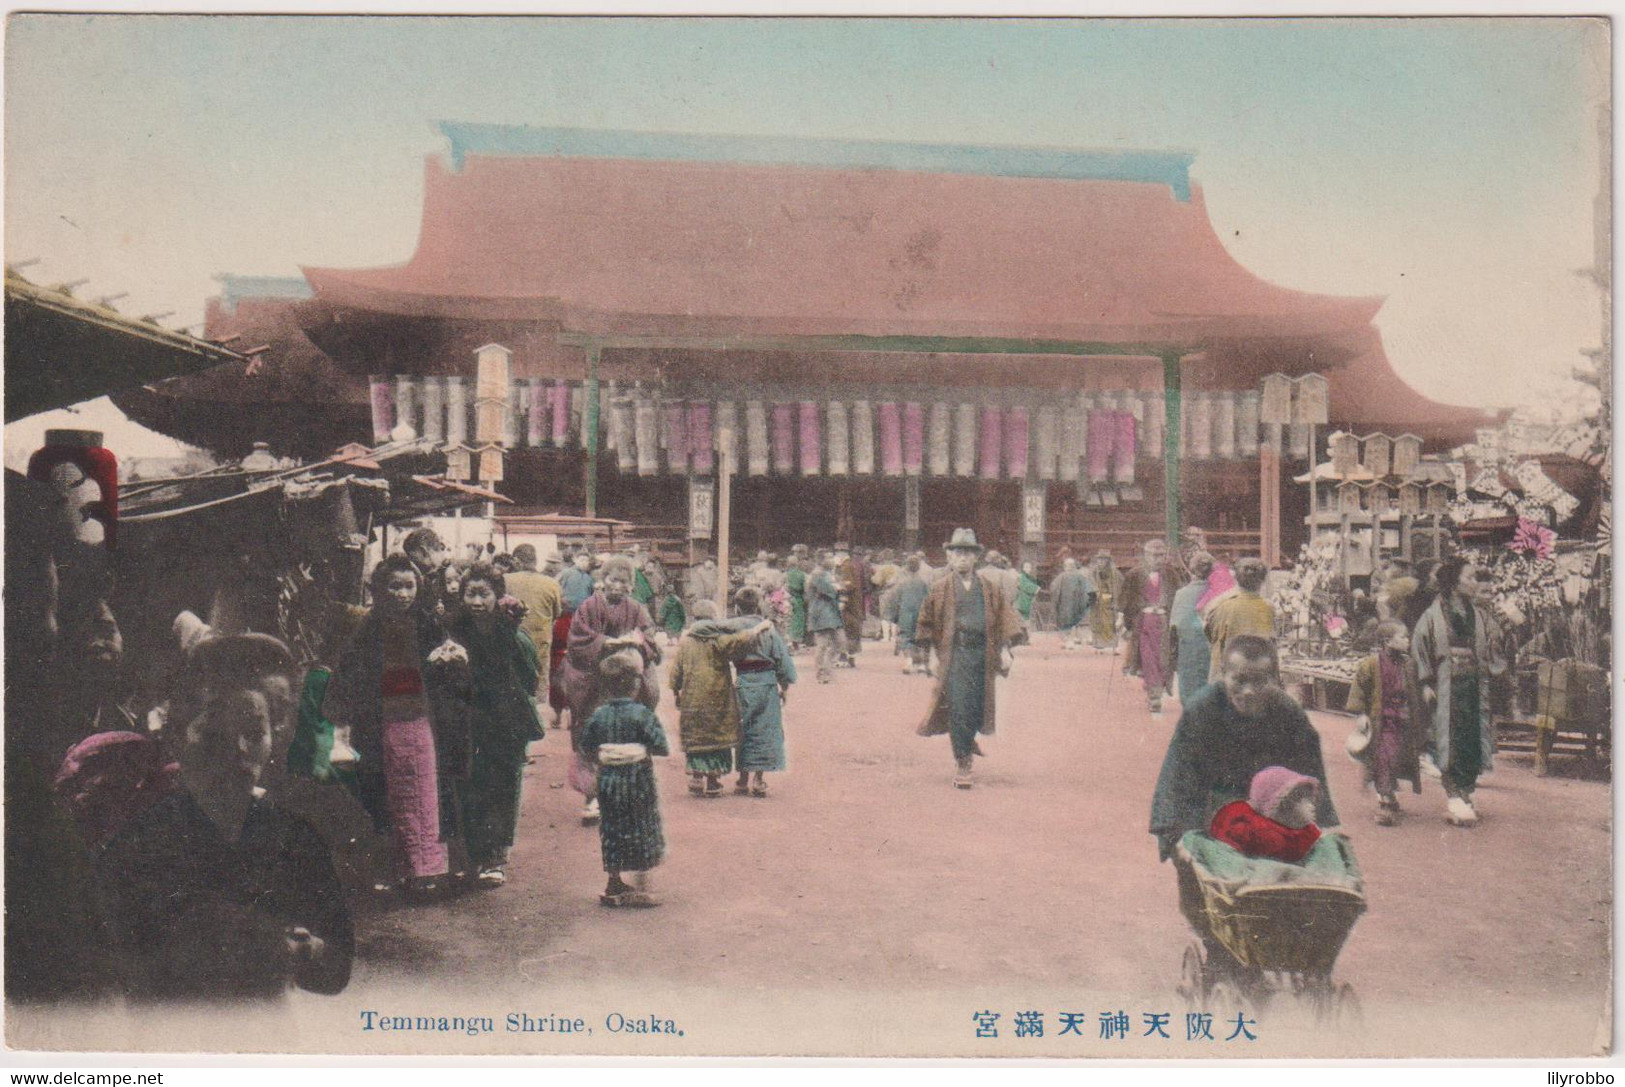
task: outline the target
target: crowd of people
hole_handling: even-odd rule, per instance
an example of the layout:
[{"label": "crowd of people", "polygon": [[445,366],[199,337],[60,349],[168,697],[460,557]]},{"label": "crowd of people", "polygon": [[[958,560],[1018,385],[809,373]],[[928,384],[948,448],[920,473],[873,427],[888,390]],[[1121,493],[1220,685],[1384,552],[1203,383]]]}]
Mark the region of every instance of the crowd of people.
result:
[{"label": "crowd of people", "polygon": [[[737,564],[726,588],[710,559],[676,577],[645,552],[598,555],[585,545],[543,557],[530,545],[457,557],[431,529],[416,529],[371,569],[367,605],[334,604],[319,659],[303,662],[269,634],[216,630],[188,612],[175,619],[175,678],[157,706],[121,699],[122,644],[106,561],[87,550],[56,552],[33,639],[25,602],[12,601],[11,628],[40,659],[7,662],[52,683],[14,690],[36,727],[8,727],[8,860],[46,873],[35,888],[11,898],[7,981],[19,995],[113,988],[135,997],[270,996],[293,985],[324,993],[345,987],[356,947],[347,886],[318,826],[282,803],[280,783],[292,780],[354,800],[375,831],[366,882],[374,893],[416,903],[505,885],[519,828],[527,747],[553,728],[569,735],[568,784],[582,795],[581,823],[598,827],[606,907],[658,906],[647,876],[667,850],[652,760],[680,751],[692,798],[735,796],[768,799],[771,775],[787,769],[785,707],[798,676],[795,655],[810,652],[819,684],[860,662],[865,640],[889,647],[902,672],[933,679],[916,732],[948,738],[956,789],[973,788],[980,737],[994,732],[997,685],[1038,626],[1056,630],[1062,650],[1122,654],[1121,670],[1139,680],[1152,716],[1177,692],[1181,710],[1153,801],[1151,827],[1165,858],[1186,830],[1293,850],[1336,820],[1315,731],[1280,682],[1274,611],[1262,592],[1268,570],[1257,558],[1228,564],[1151,539],[1134,565],[1120,572],[1109,554],[1059,558],[1049,585],[959,528],[941,548],[947,563],[933,568],[924,552],[803,547]],[[1489,706],[1508,656],[1478,570],[1458,559],[1424,570],[1391,563],[1369,586],[1371,654],[1361,662],[1348,706],[1359,724],[1348,742],[1377,798],[1374,821],[1388,827],[1399,818],[1398,783],[1440,777],[1452,824],[1475,823],[1474,789],[1491,756]],[[70,954],[46,966],[31,949],[61,924],[83,925]],[[655,713],[665,687],[678,711],[675,746]]]}]

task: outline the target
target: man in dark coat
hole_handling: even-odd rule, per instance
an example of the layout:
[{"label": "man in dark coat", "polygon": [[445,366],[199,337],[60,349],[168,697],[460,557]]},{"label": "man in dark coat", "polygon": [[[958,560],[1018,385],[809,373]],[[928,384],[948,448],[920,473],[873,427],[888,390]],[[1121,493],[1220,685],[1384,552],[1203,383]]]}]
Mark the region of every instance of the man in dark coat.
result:
[{"label": "man in dark coat", "polygon": [[1149,709],[1154,714],[1161,714],[1163,694],[1169,691],[1173,677],[1174,651],[1169,617],[1174,596],[1184,582],[1182,570],[1170,561],[1166,541],[1153,538],[1144,545],[1141,563],[1124,576],[1119,606],[1130,639],[1124,672],[1142,676]]},{"label": "man in dark coat", "polygon": [[981,754],[975,736],[995,732],[995,678],[1009,671],[1013,659],[1009,647],[1023,632],[1022,622],[1003,586],[988,572],[974,569],[981,550],[972,529],[956,529],[946,548],[951,571],[930,587],[917,619],[915,642],[936,647],[939,667],[929,712],[917,731],[922,737],[949,733],[957,769],[954,786],[967,789],[972,786],[973,756]]}]

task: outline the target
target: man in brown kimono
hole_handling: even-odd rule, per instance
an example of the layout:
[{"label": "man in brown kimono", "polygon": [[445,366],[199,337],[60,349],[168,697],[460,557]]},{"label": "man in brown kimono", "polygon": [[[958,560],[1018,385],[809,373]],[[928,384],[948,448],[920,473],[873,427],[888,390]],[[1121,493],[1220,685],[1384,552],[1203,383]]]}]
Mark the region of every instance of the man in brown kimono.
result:
[{"label": "man in brown kimono", "polygon": [[937,677],[928,714],[916,732],[924,737],[949,733],[956,764],[955,786],[966,790],[972,786],[973,756],[981,754],[976,735],[995,732],[995,679],[1009,671],[1013,660],[1009,647],[1022,631],[1022,623],[1011,598],[993,576],[974,567],[982,550],[972,529],[956,529],[945,547],[951,570],[931,586],[916,621],[916,644],[934,646],[938,659]]},{"label": "man in brown kimono", "polygon": [[1170,561],[1167,543],[1160,538],[1150,540],[1144,545],[1141,563],[1124,576],[1119,606],[1130,639],[1125,673],[1142,675],[1149,708],[1152,714],[1162,713],[1162,696],[1169,688],[1173,675],[1172,629],[1168,621],[1174,595],[1184,582],[1182,570]]}]

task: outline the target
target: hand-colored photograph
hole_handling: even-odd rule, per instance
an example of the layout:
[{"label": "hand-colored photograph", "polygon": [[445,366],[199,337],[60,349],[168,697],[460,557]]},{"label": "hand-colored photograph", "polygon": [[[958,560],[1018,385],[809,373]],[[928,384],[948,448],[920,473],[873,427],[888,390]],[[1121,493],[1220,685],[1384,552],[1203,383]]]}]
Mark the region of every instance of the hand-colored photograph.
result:
[{"label": "hand-colored photograph", "polygon": [[373,17],[13,13],[4,36],[4,1032],[13,1053],[879,1059],[1601,1058],[1613,1053],[1611,24],[1604,18],[1324,19]]}]

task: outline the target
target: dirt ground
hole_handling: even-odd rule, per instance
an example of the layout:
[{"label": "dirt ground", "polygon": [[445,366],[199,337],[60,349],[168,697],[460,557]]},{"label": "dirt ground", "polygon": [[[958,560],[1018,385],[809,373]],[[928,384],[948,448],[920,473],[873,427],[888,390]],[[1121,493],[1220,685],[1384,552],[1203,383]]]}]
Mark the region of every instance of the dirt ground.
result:
[{"label": "dirt ground", "polygon": [[[810,656],[786,706],[790,772],[772,777],[770,799],[688,797],[672,707],[661,709],[675,753],[657,766],[670,856],[653,878],[664,905],[634,912],[602,908],[598,832],[578,825],[579,797],[563,785],[568,740],[556,731],[534,747],[508,886],[428,906],[368,905],[359,918],[360,956],[351,988],[339,998],[299,998],[287,1033],[268,1028],[244,1044],[264,1048],[463,1052],[1215,1057],[1296,1054],[1475,1056],[1586,1055],[1609,1043],[1611,794],[1604,774],[1563,765],[1539,779],[1527,759],[1503,758],[1480,788],[1481,826],[1469,831],[1446,826],[1438,784],[1401,796],[1407,818],[1392,830],[1372,825],[1373,801],[1341,747],[1349,718],[1317,714],[1335,799],[1364,871],[1369,902],[1334,971],[1362,1000],[1365,1028],[1345,1035],[1305,1029],[1279,1002],[1257,1011],[1257,1042],[1223,1041],[1235,1023],[1214,1024],[1215,1041],[1186,1041],[1184,1008],[1174,991],[1188,928],[1176,909],[1174,878],[1145,831],[1150,795],[1178,709],[1150,718],[1139,689],[1110,656],[1061,652],[1055,634],[1039,634],[999,692],[1000,724],[971,791],[955,791],[947,739],[915,736],[930,681],[905,675],[887,647],[874,643],[828,687],[812,683]],[[496,1034],[381,1034],[359,1028],[365,1012],[492,1015]],[[582,1017],[592,1036],[503,1032],[506,1012]],[[684,1036],[638,1037],[605,1030],[608,1014],[672,1020]],[[1100,1014],[1122,1010],[1132,1020],[1128,1038],[1102,1039]],[[1012,1024],[1019,1010],[1041,1011],[1047,1033],[1016,1038]],[[1170,1012],[1169,1040],[1141,1035],[1152,1012]],[[998,1012],[999,1037],[976,1038],[973,1015]],[[1062,1035],[1062,1012],[1085,1013],[1081,1027]]]}]

